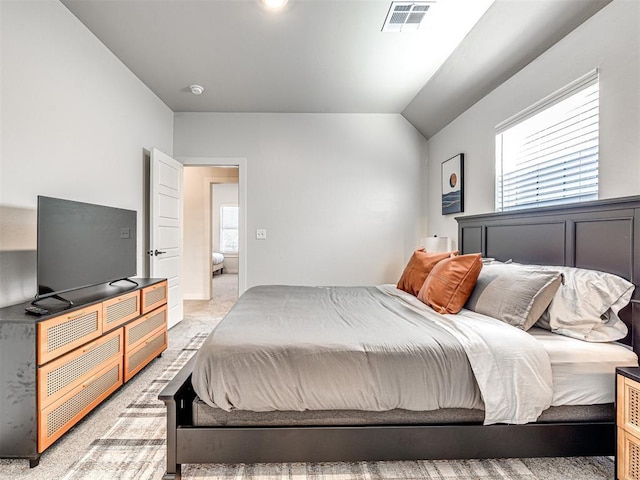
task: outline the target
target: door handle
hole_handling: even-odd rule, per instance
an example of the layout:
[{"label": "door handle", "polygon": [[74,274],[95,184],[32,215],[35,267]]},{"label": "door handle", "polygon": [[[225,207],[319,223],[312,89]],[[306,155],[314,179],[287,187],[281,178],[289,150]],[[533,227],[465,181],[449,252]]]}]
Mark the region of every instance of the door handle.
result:
[{"label": "door handle", "polygon": [[154,252],[154,255],[157,256],[167,253],[166,251],[160,251],[156,249]]}]

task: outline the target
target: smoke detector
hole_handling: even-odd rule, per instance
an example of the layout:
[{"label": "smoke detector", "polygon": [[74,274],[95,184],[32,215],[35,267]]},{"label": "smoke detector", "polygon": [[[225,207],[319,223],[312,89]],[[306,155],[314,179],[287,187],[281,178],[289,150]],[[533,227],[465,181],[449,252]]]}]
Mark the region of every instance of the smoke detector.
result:
[{"label": "smoke detector", "polygon": [[393,1],[391,5],[382,28],[382,32],[394,32],[413,31],[418,30],[429,8],[435,4],[435,1],[421,2],[411,2]]},{"label": "smoke detector", "polygon": [[204,87],[197,85],[193,84],[195,85],[190,85],[189,90],[190,88],[191,93],[195,95],[199,95],[203,93],[204,91]]}]

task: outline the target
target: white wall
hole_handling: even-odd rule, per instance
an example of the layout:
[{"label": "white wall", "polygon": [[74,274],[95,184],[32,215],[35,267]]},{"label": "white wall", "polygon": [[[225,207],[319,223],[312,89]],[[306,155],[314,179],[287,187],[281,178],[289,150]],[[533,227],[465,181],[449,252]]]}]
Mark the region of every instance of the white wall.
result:
[{"label": "white wall", "polygon": [[429,163],[427,185],[428,233],[457,238],[457,225],[454,219],[455,215],[441,216],[440,167],[442,162],[458,153],[465,153],[465,215],[483,213],[494,211],[495,125],[596,68],[600,68],[600,159],[599,198],[609,198],[640,194],[640,2],[633,0],[615,0],[506,82],[489,94],[428,141],[428,157]]},{"label": "white wall", "polygon": [[[220,252],[220,209],[222,205],[229,204],[238,204],[238,197],[239,193],[238,184],[225,184],[220,183],[211,185],[212,199],[212,229],[213,247],[214,251]],[[230,273],[238,273],[238,254],[224,253],[225,259],[225,272]]]},{"label": "white wall", "polygon": [[[247,267],[246,287],[262,284],[354,285],[396,282],[411,252],[417,245],[423,230],[421,200],[421,164],[426,144],[425,139],[399,115],[337,114],[233,114],[177,113],[175,117],[174,156],[188,164],[189,157],[242,157],[247,159],[246,175],[247,187],[246,197],[247,251],[245,256]],[[255,240],[256,228],[267,228],[267,240]]]},{"label": "white wall", "polygon": [[0,107],[1,115],[0,210],[0,306],[24,300],[35,295],[36,195],[45,195],[138,210],[138,272],[142,274],[142,257],[144,245],[142,213],[143,201],[143,149],[155,146],[171,155],[173,146],[173,113],[57,0],[1,0],[1,68]]}]

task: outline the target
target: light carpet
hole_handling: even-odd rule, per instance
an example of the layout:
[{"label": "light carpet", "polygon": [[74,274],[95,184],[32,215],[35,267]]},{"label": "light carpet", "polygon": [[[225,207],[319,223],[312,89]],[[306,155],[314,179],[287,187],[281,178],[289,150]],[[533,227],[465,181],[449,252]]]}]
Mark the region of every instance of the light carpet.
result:
[{"label": "light carpet", "polygon": [[141,391],[138,398],[127,406],[104,436],[93,441],[82,458],[73,465],[63,480],[91,479],[120,480],[160,479],[165,469],[165,436],[166,428],[164,403],[158,400],[158,394],[183,366],[200,346],[206,337],[206,332],[195,335],[180,352],[175,361]]}]

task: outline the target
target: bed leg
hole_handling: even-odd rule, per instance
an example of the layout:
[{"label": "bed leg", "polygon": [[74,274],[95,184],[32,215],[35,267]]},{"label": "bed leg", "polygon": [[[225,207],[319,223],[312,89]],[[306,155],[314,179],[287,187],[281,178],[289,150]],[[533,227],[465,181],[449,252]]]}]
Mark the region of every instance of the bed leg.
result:
[{"label": "bed leg", "polygon": [[167,450],[166,454],[167,458],[167,469],[163,477],[163,480],[180,480],[181,476],[181,465],[177,463],[177,408],[175,398],[164,399],[166,407],[167,429]]},{"label": "bed leg", "polygon": [[165,473],[162,478],[164,480],[180,480],[181,478],[181,465],[177,463],[176,468],[174,473],[170,473],[169,471],[165,472]]}]

